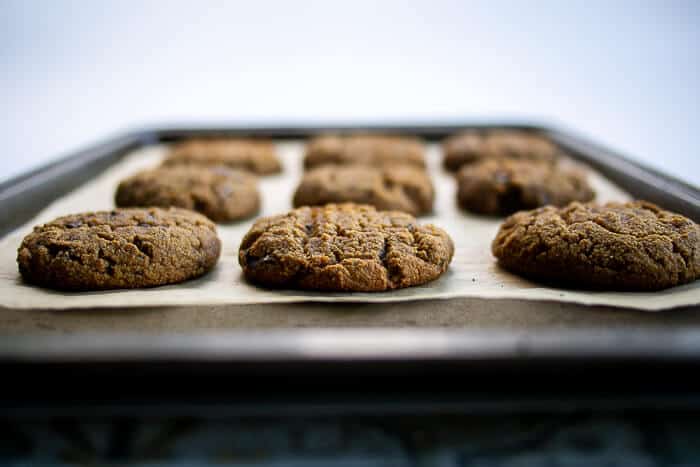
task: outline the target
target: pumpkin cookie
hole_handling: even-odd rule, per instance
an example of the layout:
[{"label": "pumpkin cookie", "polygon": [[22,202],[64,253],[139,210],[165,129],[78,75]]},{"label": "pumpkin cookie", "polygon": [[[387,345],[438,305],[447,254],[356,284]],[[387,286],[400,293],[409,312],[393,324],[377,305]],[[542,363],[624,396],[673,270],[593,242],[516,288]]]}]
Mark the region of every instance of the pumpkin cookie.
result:
[{"label": "pumpkin cookie", "polygon": [[417,138],[402,136],[374,135],[350,135],[346,136],[321,136],[313,139],[308,143],[304,164],[307,169],[328,164],[356,164],[374,166],[393,166],[405,164],[421,168],[425,168],[425,149],[423,143]]},{"label": "pumpkin cookie", "polygon": [[492,244],[492,252],[504,268],[528,278],[578,287],[617,290],[658,290],[694,281],[700,276],[700,226],[684,216],[663,210],[651,203],[636,201],[627,203],[585,204],[575,202],[563,208],[546,207],[531,211],[517,213],[505,220]]},{"label": "pumpkin cookie", "polygon": [[449,137],[443,144],[444,159],[443,163],[445,168],[450,171],[457,171],[464,165],[490,159],[514,159],[547,162],[555,162],[561,153],[560,148],[554,143],[542,136],[535,133],[515,130],[470,130]]},{"label": "pumpkin cookie", "polygon": [[507,215],[520,210],[531,209],[547,205],[563,206],[574,201],[591,201],[596,195],[587,182],[585,172],[571,168],[567,168],[560,165],[540,162],[505,159],[489,160],[464,166],[457,175],[458,192],[457,197],[459,205],[464,209],[477,213],[492,215]]},{"label": "pumpkin cookie", "polygon": [[115,196],[116,205],[120,207],[147,207],[151,206],[166,207],[180,207],[200,212],[216,222],[228,222],[253,216],[259,209],[260,203],[256,177],[247,172],[223,167],[193,167],[173,166],[144,171],[130,177],[120,183]]},{"label": "pumpkin cookie", "polygon": [[355,291],[374,292],[414,286],[434,280],[446,271],[454,252],[453,242],[445,231],[431,225],[419,225],[411,215],[395,211],[377,211],[373,206],[349,204],[304,207],[287,213],[258,220],[242,240],[239,251],[239,262],[247,279],[258,284],[273,287],[351,292]]},{"label": "pumpkin cookie", "polygon": [[264,175],[279,173],[282,169],[281,164],[275,153],[274,145],[270,141],[239,138],[197,138],[183,141],[175,144],[163,164],[167,166],[178,165],[187,165],[226,166],[230,168],[247,170],[255,174]]},{"label": "pumpkin cookie", "polygon": [[398,166],[391,169],[357,165],[339,166],[321,166],[306,172],[293,198],[294,207],[321,205],[331,203],[352,202],[371,205],[381,210],[399,210],[414,215],[428,214],[433,208],[434,190],[430,178],[424,170],[408,166]]},{"label": "pumpkin cookie", "polygon": [[213,268],[219,257],[221,246],[214,223],[201,215],[188,210],[151,208],[147,209],[122,209],[65,216],[43,225],[35,227],[33,232],[25,237],[18,251],[19,272],[27,282],[50,288],[68,290],[92,290],[148,287],[181,282],[201,275]]}]

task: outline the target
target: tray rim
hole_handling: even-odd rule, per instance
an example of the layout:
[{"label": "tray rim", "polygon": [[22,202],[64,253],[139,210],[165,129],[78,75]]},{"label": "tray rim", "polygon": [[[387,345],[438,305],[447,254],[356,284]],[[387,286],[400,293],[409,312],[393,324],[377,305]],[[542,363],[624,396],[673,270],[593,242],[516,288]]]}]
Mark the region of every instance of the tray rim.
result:
[{"label": "tray rim", "polygon": [[67,339],[61,335],[44,333],[34,335],[39,341],[20,336],[5,336],[0,342],[0,364],[8,361],[43,363],[158,362],[207,362],[214,363],[257,362],[342,362],[353,364],[368,362],[416,361],[425,362],[450,361],[477,362],[486,359],[490,361],[531,362],[554,359],[572,362],[576,361],[641,359],[645,361],[696,361],[700,355],[700,329],[674,329],[652,330],[640,327],[599,329],[594,333],[585,328],[566,331],[548,330],[511,331],[498,329],[402,328],[375,328],[352,327],[344,328],[262,329],[253,329],[153,335],[129,332],[107,334],[95,332],[81,333],[81,339]]},{"label": "tray rim", "polygon": [[[203,334],[152,338],[137,335],[89,336],[66,342],[59,336],[47,336],[41,341],[13,338],[0,342],[0,370],[11,384],[0,386],[0,417],[150,417],[193,416],[209,418],[248,416],[299,416],[439,414],[602,411],[677,410],[700,409],[700,384],[688,376],[700,369],[700,330],[656,333],[640,330],[634,333],[604,332],[596,337],[588,331],[564,334],[554,332],[521,334],[427,329],[417,330],[314,330],[292,336],[287,332],[230,333],[222,335]],[[376,353],[366,350],[369,342],[382,344]],[[260,344],[261,337],[276,343],[272,346]],[[415,347],[416,338],[428,345]]]}]

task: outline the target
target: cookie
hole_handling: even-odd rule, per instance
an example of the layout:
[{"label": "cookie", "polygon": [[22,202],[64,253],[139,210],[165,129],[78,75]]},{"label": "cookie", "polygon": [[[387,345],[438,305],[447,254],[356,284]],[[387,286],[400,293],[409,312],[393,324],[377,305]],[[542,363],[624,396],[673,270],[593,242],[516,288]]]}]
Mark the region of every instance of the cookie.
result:
[{"label": "cookie", "polygon": [[200,165],[217,166],[221,165],[236,169],[243,169],[261,175],[275,174],[281,172],[282,166],[275,152],[274,146],[270,141],[239,138],[203,138],[188,140],[175,144],[163,164],[167,166],[180,165]]},{"label": "cookie", "polygon": [[575,202],[563,208],[547,207],[515,214],[505,220],[492,244],[492,252],[504,268],[531,279],[554,283],[561,283],[577,287],[616,290],[658,290],[693,281],[700,277],[700,226],[687,218],[642,201],[625,203],[585,204]]},{"label": "cookie", "polygon": [[221,244],[216,232],[215,224],[203,216],[194,212],[175,208],[167,210],[158,208],[141,209],[136,208],[78,214],[61,217],[47,224],[35,227],[33,232],[25,237],[18,251],[19,270],[25,281],[48,288],[79,291],[125,288],[141,288],[181,282],[202,275],[214,267],[220,254]]},{"label": "cookie", "polygon": [[417,138],[402,136],[372,135],[361,135],[333,136],[329,135],[315,138],[308,143],[304,163],[306,169],[328,164],[356,164],[372,166],[394,166],[402,164],[425,168],[425,149],[423,143]]},{"label": "cookie", "polygon": [[558,146],[544,137],[535,133],[515,130],[488,130],[484,131],[470,130],[450,137],[443,144],[444,157],[443,162],[445,168],[450,171],[457,171],[464,165],[487,159],[517,159],[548,162],[554,162],[563,153]]},{"label": "cookie", "polygon": [[423,170],[408,166],[399,166],[389,169],[357,165],[338,166],[333,165],[314,168],[305,173],[295,193],[293,200],[294,207],[323,205],[329,203],[351,202],[371,205],[381,210],[399,210],[414,215],[431,213],[434,197],[434,190],[429,175]]},{"label": "cookie", "polygon": [[520,210],[531,209],[547,205],[562,206],[574,201],[588,202],[594,198],[595,193],[588,183],[584,172],[573,168],[568,168],[561,165],[541,162],[505,159],[488,160],[462,167],[457,176],[458,191],[457,195],[458,203],[462,208],[475,213],[491,215],[508,215]]},{"label": "cookie", "polygon": [[446,232],[432,225],[419,225],[411,215],[395,211],[377,211],[373,206],[349,204],[330,204],[323,207],[303,207],[281,215],[259,219],[243,239],[239,251],[239,262],[248,281],[270,287],[350,292],[356,291],[375,292],[414,286],[434,280],[446,271],[454,252],[453,242]]},{"label": "cookie", "polygon": [[181,207],[199,212],[216,222],[227,222],[250,217],[259,211],[260,203],[256,177],[245,171],[225,168],[225,167],[172,166],[143,171],[126,179],[119,184],[115,197],[116,205],[120,207],[147,207],[151,206],[166,207]]}]

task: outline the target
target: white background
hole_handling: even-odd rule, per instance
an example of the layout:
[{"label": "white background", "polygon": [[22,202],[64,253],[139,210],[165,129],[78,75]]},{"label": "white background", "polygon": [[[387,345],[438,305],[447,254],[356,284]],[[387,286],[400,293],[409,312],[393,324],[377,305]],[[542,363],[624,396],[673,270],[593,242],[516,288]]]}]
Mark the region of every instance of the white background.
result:
[{"label": "white background", "polygon": [[247,2],[39,1],[0,0],[0,101],[3,114],[0,136],[3,142],[1,180],[122,130],[160,122],[205,122],[386,121],[531,118],[575,129],[620,151],[700,185],[699,130],[700,1],[499,1],[477,2],[441,1],[251,1]]}]

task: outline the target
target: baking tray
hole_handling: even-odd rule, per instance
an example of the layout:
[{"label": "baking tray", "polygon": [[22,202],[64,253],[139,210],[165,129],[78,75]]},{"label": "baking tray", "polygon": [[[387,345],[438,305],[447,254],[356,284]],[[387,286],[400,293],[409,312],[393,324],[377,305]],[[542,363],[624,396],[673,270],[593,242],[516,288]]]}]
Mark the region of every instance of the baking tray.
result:
[{"label": "baking tray", "polygon": [[[31,312],[35,327],[8,333],[0,340],[0,373],[9,384],[0,385],[1,414],[158,413],[262,414],[363,411],[371,412],[570,409],[585,406],[616,408],[699,406],[698,385],[690,377],[700,364],[700,306],[678,309],[663,314],[555,303],[467,298],[454,300],[382,304],[313,304],[233,306],[213,309],[100,310],[105,322],[87,331],[79,322],[90,310],[60,312],[60,326],[56,326],[57,312],[1,310],[5,323],[21,322]],[[696,188],[637,163],[573,133],[542,125],[495,122],[452,125],[221,127],[155,127],[119,135],[0,185],[0,234],[5,234],[33,217],[45,205],[95,176],[133,150],[146,145],[205,135],[242,135],[278,138],[306,138],[321,132],[361,131],[418,135],[433,142],[466,128],[510,128],[542,132],[628,192],[700,221],[700,191]],[[253,313],[258,306],[273,308],[279,319],[248,330],[235,329],[236,318]],[[403,322],[377,322],[375,313],[388,307],[400,307],[403,315],[416,317]],[[139,332],[142,320],[163,320],[161,332],[147,335]],[[434,319],[422,320],[426,310],[435,310]],[[453,317],[441,323],[439,316]]]}]

